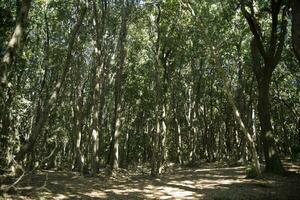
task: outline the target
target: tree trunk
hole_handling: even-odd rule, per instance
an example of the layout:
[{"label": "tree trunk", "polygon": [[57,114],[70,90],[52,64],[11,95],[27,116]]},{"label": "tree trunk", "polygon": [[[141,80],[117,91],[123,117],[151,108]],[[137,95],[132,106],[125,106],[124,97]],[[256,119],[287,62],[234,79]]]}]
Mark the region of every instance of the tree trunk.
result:
[{"label": "tree trunk", "polygon": [[126,52],[125,46],[127,34],[127,23],[128,13],[127,2],[128,1],[124,0],[122,1],[121,16],[121,26],[119,36],[118,46],[117,69],[115,80],[115,98],[114,119],[114,130],[112,138],[113,146],[111,160],[111,170],[118,169],[119,167],[119,145],[121,122],[121,111],[122,95],[123,75],[123,71],[125,66],[125,62]]},{"label": "tree trunk", "polygon": [[83,85],[81,85],[80,81],[82,77],[81,76],[81,72],[79,68],[80,66],[79,64],[75,70],[76,76],[76,84],[74,93],[73,116],[74,120],[73,124],[74,144],[74,163],[73,170],[75,170],[81,172],[83,171],[84,162],[84,158],[82,153],[81,150],[82,137],[83,117],[83,113],[82,115],[83,109]]},{"label": "tree trunk", "polygon": [[[151,176],[155,177],[156,176],[159,174],[159,135],[161,134],[160,131],[160,122],[158,116],[158,114],[156,114],[155,129],[154,131],[153,129],[152,144],[152,150],[151,167]],[[158,106],[156,106],[156,113],[159,113],[158,112]]]},{"label": "tree trunk", "polygon": [[298,0],[292,0],[292,42],[294,51],[300,65],[300,1]]},{"label": "tree trunk", "polygon": [[285,171],[280,160],[276,150],[276,146],[271,123],[270,103],[269,94],[270,84],[271,80],[271,76],[266,75],[262,80],[261,78],[259,82],[258,80],[258,114],[260,122],[262,138],[263,140],[263,146],[264,154],[266,162],[266,172],[269,172],[282,173]]},{"label": "tree trunk", "polygon": [[243,133],[250,147],[251,154],[252,158],[252,164],[255,170],[256,175],[258,175],[258,177],[261,173],[259,162],[255,145],[255,143],[252,137],[246,128],[244,124],[240,114],[234,102],[234,100],[230,91],[227,80],[225,79],[226,75],[223,75],[225,83],[224,84],[224,88],[228,98],[228,100],[233,110],[233,112],[235,119]]},{"label": "tree trunk", "polygon": [[174,118],[175,122],[175,127],[174,127],[176,131],[177,138],[176,145],[176,161],[181,165],[183,164],[182,147],[182,136],[180,123],[178,119],[178,113],[177,109],[174,110],[175,120]]},{"label": "tree trunk", "polygon": [[271,119],[271,106],[269,96],[272,73],[275,65],[273,61],[268,60],[264,60],[266,66],[262,67],[259,50],[257,45],[257,41],[253,40],[251,43],[251,50],[253,65],[253,70],[255,74],[258,85],[258,117],[260,122],[261,132],[261,137],[263,145],[263,149],[266,165],[266,172],[271,172],[281,174],[285,171],[278,155],[276,151],[276,145],[272,130]]},{"label": "tree trunk", "polygon": [[[261,132],[263,139],[264,153],[266,161],[266,171],[280,174],[285,171],[275,149],[275,142],[272,131],[271,118],[271,107],[269,97],[269,91],[272,74],[276,67],[281,57],[284,45],[287,28],[287,11],[289,7],[284,1],[270,1],[271,20],[272,22],[269,36],[268,45],[264,45],[264,38],[261,33],[261,28],[254,12],[249,12],[246,8],[245,1],[241,1],[241,9],[243,14],[247,21],[254,38],[251,44],[251,49],[253,64],[252,68],[258,83],[258,114],[261,128]],[[253,4],[249,3],[250,10],[253,10]],[[262,57],[264,65],[259,64]],[[279,22],[279,16],[281,12],[281,22]],[[293,5],[297,7],[297,4]]]},{"label": "tree trunk", "polygon": [[227,79],[226,73],[224,69],[222,67],[222,62],[217,58],[215,58],[219,66],[219,72],[224,82],[223,88],[225,93],[226,93],[229,103],[232,109],[235,120],[239,126],[239,127],[244,135],[250,147],[251,154],[252,158],[252,164],[254,168],[255,172],[255,176],[259,176],[261,175],[261,171],[258,157],[256,149],[255,142],[244,124],[243,120],[240,113],[235,104],[234,99],[230,90],[229,83],[229,82]]},{"label": "tree trunk", "polygon": [[160,137],[160,146],[159,169],[158,173],[161,174],[165,163],[167,158],[167,153],[166,144],[167,134],[166,117],[166,105],[163,105],[162,108],[161,124],[161,134],[159,135]]},{"label": "tree trunk", "polygon": [[[92,141],[91,144],[92,144],[91,151],[91,173],[94,177],[98,172],[99,155],[98,151],[99,151],[99,117],[99,110],[98,105],[99,107],[98,101],[100,90],[100,81],[101,67],[102,42],[102,38],[100,32],[99,20],[98,13],[97,5],[96,1],[93,1],[93,10],[95,26],[94,28],[95,32],[96,43],[95,47],[94,58],[95,62],[94,63],[94,68],[92,71],[92,82],[91,87],[93,88],[91,98],[91,113],[92,117],[91,132],[90,131]],[[103,28],[102,26],[101,29]]]}]

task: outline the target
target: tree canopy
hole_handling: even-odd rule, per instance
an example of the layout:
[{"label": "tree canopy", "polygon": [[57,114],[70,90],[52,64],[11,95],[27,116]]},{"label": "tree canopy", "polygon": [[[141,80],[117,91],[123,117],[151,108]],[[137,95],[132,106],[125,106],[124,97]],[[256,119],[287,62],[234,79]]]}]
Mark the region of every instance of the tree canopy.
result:
[{"label": "tree canopy", "polygon": [[[286,173],[281,158],[289,156],[295,159],[300,151],[300,66],[299,54],[300,38],[300,5],[298,0],[272,0],[268,1],[248,0],[81,0],[72,1],[59,0],[13,0],[0,2],[0,77],[1,81],[0,120],[0,174],[41,169],[69,169],[85,174],[97,175],[105,166],[114,174],[118,169],[141,164],[149,164],[149,172],[153,177],[163,173],[170,162],[180,165],[196,166],[204,160],[208,162],[221,161],[249,166],[253,177],[260,176],[263,171],[280,174]],[[261,163],[265,165],[262,171]]]}]

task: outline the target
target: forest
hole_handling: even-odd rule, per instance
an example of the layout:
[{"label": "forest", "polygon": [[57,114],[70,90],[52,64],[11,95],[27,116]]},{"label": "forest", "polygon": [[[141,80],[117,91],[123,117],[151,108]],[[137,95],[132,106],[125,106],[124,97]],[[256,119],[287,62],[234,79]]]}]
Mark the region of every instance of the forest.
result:
[{"label": "forest", "polygon": [[0,0],[0,199],[220,199],[300,199],[300,0],[74,0]]}]

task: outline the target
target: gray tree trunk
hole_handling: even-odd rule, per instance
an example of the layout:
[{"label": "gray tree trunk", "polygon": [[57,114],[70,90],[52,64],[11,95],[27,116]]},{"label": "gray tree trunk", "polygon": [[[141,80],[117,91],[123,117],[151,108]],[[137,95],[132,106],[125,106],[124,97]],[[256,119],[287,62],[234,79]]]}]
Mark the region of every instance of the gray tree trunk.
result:
[{"label": "gray tree trunk", "polygon": [[122,91],[123,80],[124,76],[123,73],[125,65],[126,51],[125,45],[126,43],[127,31],[128,9],[128,4],[127,0],[123,0],[122,2],[121,15],[121,25],[119,35],[118,43],[117,66],[117,70],[115,80],[115,97],[114,120],[114,126],[112,138],[113,146],[110,164],[111,164],[111,169],[112,171],[119,168],[119,145],[121,122],[121,115]]}]

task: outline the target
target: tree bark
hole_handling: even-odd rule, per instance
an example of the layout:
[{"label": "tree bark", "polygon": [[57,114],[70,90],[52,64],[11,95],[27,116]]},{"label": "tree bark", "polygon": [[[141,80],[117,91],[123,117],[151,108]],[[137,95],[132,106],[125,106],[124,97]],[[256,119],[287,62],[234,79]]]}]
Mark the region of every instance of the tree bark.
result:
[{"label": "tree bark", "polygon": [[183,164],[182,147],[182,139],[181,126],[179,120],[178,108],[174,108],[174,119],[175,125],[174,129],[176,130],[176,160],[181,166]]},{"label": "tree bark", "polygon": [[83,172],[84,160],[84,158],[81,149],[82,141],[82,137],[83,117],[83,98],[84,83],[81,82],[82,77],[81,76],[82,71],[79,69],[80,65],[81,64],[78,64],[77,69],[74,70],[76,81],[75,89],[74,93],[73,114],[74,121],[73,124],[74,144],[74,161],[73,170],[80,172]]},{"label": "tree bark", "polygon": [[119,168],[119,145],[121,122],[121,114],[122,92],[122,88],[124,75],[123,74],[124,69],[125,65],[126,51],[125,46],[127,34],[127,27],[128,9],[127,4],[128,4],[127,0],[123,0],[122,2],[121,15],[121,24],[118,42],[118,46],[117,69],[115,80],[115,97],[114,120],[114,129],[112,137],[113,146],[111,159],[111,169],[112,171]]},{"label": "tree bark", "polygon": [[[158,115],[156,115],[155,126],[155,130],[153,130],[152,141],[152,150],[151,167],[151,176],[155,177],[156,176],[159,174],[159,167],[160,169],[159,162],[159,137],[161,128],[160,127],[160,121]],[[160,112],[157,110],[159,109],[157,104],[155,111],[156,113]]]},{"label": "tree bark", "polygon": [[253,40],[251,46],[252,57],[253,63],[253,71],[255,72],[256,78],[258,85],[258,117],[260,122],[261,132],[261,136],[263,145],[263,149],[266,165],[266,172],[282,173],[285,171],[276,150],[276,145],[274,137],[272,132],[271,115],[271,105],[269,97],[269,93],[271,81],[272,71],[267,70],[272,66],[265,66],[263,69],[261,66],[257,45],[256,47],[256,41]]},{"label": "tree bark", "polygon": [[268,77],[264,76],[265,78],[260,80],[262,81],[258,84],[258,115],[260,120],[261,128],[261,132],[263,140],[263,146],[264,154],[266,162],[266,171],[269,172],[282,173],[285,171],[277,153],[275,140],[274,137],[271,122],[271,115],[270,111],[271,107],[269,97],[269,91],[270,87],[271,77]]},{"label": "tree bark", "polygon": [[103,89],[102,91],[104,81],[101,80],[103,77],[105,60],[104,62],[104,33],[106,21],[106,1],[103,2],[104,5],[101,5],[101,10],[102,14],[101,21],[100,25],[99,19],[97,5],[96,1],[93,1],[93,11],[95,23],[96,49],[95,47],[95,69],[92,86],[93,90],[92,99],[92,139],[92,150],[91,161],[92,175],[96,175],[99,169],[100,153],[99,154],[100,147],[100,143],[101,127],[100,127],[102,120],[103,100]]},{"label": "tree bark", "polygon": [[300,1],[298,0],[292,0],[292,42],[294,51],[297,59],[298,59],[300,65]]}]

